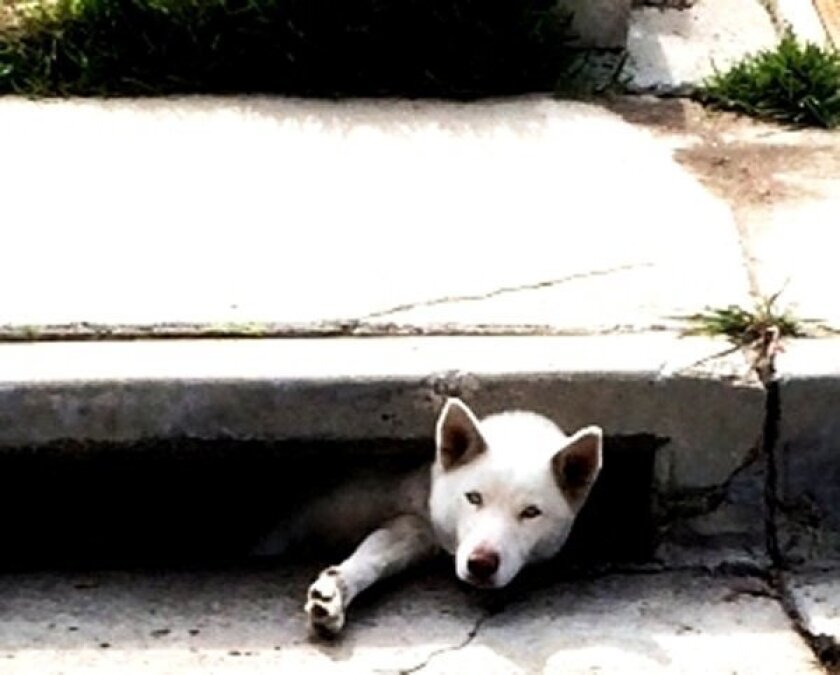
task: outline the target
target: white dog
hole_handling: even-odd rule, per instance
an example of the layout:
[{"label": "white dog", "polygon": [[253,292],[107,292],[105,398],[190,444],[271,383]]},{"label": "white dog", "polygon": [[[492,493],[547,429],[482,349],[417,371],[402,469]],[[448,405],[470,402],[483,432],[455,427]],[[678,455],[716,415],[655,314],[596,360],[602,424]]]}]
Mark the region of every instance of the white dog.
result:
[{"label": "white dog", "polygon": [[[338,633],[344,625],[346,608],[356,595],[380,579],[400,571],[442,549],[453,555],[458,578],[481,588],[501,588],[510,582],[525,564],[553,556],[560,550],[602,466],[602,430],[589,426],[568,437],[548,419],[534,413],[516,411],[490,416],[481,421],[458,399],[449,399],[441,412],[436,429],[436,457],[431,465],[404,477],[395,485],[352,485],[315,503],[299,517],[293,529],[324,531],[337,528],[363,541],[342,564],[325,569],[309,589],[305,609],[313,629],[330,634]],[[263,547],[263,552],[277,552],[280,538],[288,539],[289,532],[278,532]]]}]

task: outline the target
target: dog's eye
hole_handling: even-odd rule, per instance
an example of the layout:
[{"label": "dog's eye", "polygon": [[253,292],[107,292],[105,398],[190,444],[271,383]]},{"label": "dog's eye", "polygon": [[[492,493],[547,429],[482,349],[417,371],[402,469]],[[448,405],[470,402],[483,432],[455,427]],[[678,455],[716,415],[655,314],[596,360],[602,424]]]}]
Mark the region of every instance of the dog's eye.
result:
[{"label": "dog's eye", "polygon": [[466,493],[465,492],[465,497],[469,503],[475,506],[481,506],[483,502],[482,496],[479,492],[471,491]]},{"label": "dog's eye", "polygon": [[532,519],[537,517],[541,515],[541,511],[538,507],[534,505],[530,505],[521,511],[519,515],[519,519]]}]

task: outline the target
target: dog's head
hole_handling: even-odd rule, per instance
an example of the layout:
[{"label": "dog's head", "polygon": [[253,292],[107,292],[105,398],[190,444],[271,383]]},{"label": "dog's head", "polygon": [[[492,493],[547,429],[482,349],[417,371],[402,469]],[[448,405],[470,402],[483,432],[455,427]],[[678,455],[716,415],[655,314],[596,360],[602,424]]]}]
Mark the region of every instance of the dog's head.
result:
[{"label": "dog's head", "polygon": [[529,412],[508,412],[479,420],[465,404],[456,399],[449,399],[441,413],[436,428],[436,457],[432,470],[432,484],[429,504],[432,522],[440,542],[455,558],[458,578],[480,587],[499,588],[508,584],[526,563],[551,557],[561,549],[601,467],[602,461],[602,431],[597,427],[586,427],[569,438],[547,418]]}]

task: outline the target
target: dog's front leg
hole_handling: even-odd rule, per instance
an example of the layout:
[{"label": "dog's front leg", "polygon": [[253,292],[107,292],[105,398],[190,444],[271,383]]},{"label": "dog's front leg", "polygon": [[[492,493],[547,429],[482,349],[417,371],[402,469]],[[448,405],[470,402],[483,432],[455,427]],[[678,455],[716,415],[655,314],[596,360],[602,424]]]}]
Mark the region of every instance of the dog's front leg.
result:
[{"label": "dog's front leg", "polygon": [[384,526],[368,535],[351,556],[339,565],[325,569],[309,588],[305,610],[314,629],[331,634],[337,634],[344,625],[346,609],[355,596],[378,580],[399,572],[434,553],[437,548],[433,534],[427,522],[417,516],[404,515],[387,522]]}]

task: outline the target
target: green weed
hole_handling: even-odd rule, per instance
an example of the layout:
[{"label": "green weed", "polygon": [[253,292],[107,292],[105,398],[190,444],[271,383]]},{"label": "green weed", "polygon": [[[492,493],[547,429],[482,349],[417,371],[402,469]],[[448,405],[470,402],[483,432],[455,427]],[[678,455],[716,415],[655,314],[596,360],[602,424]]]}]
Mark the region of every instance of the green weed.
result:
[{"label": "green weed", "polygon": [[788,28],[777,47],[748,57],[725,72],[718,72],[705,82],[698,96],[704,102],[721,108],[734,110],[754,116],[797,125],[810,125],[832,128],[840,125],[840,52],[833,48],[800,43]]},{"label": "green weed", "polygon": [[709,308],[704,311],[684,318],[693,325],[686,333],[694,334],[726,337],[735,344],[742,346],[752,345],[761,340],[772,330],[779,338],[792,337],[804,337],[810,334],[805,326],[812,321],[797,318],[788,310],[776,310],[777,294],[770,297],[759,299],[751,310],[733,304],[723,308]]}]

